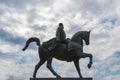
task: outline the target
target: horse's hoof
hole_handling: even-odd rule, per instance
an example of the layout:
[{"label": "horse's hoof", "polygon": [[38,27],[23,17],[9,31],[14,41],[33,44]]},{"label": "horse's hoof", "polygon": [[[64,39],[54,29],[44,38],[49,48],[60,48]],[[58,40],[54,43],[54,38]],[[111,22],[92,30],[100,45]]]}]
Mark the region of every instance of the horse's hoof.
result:
[{"label": "horse's hoof", "polygon": [[83,78],[81,75],[80,78]]},{"label": "horse's hoof", "polygon": [[57,76],[57,78],[61,78],[61,76]]},{"label": "horse's hoof", "polygon": [[34,76],[33,74],[33,78],[36,78],[35,74]]},{"label": "horse's hoof", "polygon": [[25,48],[23,48],[22,51],[25,51]]},{"label": "horse's hoof", "polygon": [[88,64],[88,68],[90,69],[92,64]]}]

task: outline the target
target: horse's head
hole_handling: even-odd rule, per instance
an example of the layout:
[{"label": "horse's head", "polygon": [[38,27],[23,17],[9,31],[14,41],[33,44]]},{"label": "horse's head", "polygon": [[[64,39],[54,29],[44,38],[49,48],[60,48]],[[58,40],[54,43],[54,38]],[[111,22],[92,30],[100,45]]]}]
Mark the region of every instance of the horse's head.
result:
[{"label": "horse's head", "polygon": [[[83,43],[81,42],[83,40],[85,41],[86,45],[89,45],[90,44],[89,38],[90,38],[90,32],[91,32],[91,30],[90,31],[80,31],[74,34],[73,37],[71,39],[72,41],[75,41],[79,43],[82,45]],[[80,42],[79,42],[80,41]]]},{"label": "horse's head", "polygon": [[89,39],[90,37],[90,32],[92,31],[82,31],[81,34],[81,38],[85,41],[86,45],[89,45],[90,43]]}]

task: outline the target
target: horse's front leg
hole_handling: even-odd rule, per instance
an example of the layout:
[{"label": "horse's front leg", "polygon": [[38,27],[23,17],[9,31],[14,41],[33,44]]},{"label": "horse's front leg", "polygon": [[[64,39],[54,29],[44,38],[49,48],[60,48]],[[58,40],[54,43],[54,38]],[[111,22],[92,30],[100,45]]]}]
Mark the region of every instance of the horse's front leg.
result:
[{"label": "horse's front leg", "polygon": [[53,74],[54,75],[58,78],[61,78],[53,69],[51,65],[52,61],[52,58],[49,58],[47,62],[47,67]]},{"label": "horse's front leg", "polygon": [[77,60],[75,60],[74,63],[78,73],[80,77],[81,78],[82,78],[81,71],[80,73],[79,61]]},{"label": "horse's front leg", "polygon": [[88,69],[89,68],[91,68],[92,64],[92,56],[93,58],[92,54],[84,53],[82,55],[81,53],[81,58],[84,58],[89,57]]}]

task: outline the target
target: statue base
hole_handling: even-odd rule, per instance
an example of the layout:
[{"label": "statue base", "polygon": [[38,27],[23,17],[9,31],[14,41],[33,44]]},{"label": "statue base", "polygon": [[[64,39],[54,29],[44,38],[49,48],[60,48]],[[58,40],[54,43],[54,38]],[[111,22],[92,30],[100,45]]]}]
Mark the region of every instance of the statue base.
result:
[{"label": "statue base", "polygon": [[91,78],[30,78],[30,80],[94,80]]}]

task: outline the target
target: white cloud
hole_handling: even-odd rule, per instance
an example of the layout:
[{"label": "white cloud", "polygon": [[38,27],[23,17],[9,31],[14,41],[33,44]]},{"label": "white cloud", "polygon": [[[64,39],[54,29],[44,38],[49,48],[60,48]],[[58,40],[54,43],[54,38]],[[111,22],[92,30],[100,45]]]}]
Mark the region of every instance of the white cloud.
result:
[{"label": "white cloud", "polygon": [[105,76],[104,80],[113,80],[114,79],[119,80],[120,78],[120,76],[118,75],[110,75],[106,77]]}]

